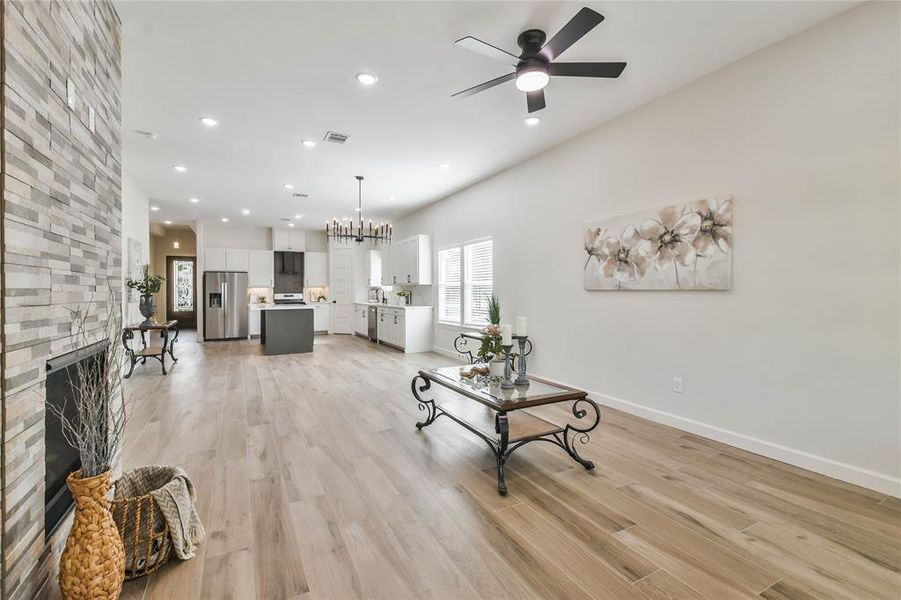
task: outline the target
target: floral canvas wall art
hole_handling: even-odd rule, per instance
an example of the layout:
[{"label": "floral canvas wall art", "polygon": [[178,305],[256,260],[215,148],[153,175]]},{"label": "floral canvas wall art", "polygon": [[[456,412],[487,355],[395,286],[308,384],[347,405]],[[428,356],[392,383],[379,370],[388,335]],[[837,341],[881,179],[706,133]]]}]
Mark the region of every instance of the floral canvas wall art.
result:
[{"label": "floral canvas wall art", "polygon": [[732,196],[720,196],[604,220],[588,223],[584,227],[585,262],[583,268],[584,289],[589,290],[725,290],[731,288],[733,201]]}]

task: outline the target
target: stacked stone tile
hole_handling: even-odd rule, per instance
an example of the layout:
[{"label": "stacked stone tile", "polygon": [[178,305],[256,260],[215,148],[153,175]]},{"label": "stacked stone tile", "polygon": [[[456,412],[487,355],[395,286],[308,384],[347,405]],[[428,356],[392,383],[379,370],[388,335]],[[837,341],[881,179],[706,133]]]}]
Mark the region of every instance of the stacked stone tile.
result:
[{"label": "stacked stone tile", "polygon": [[[107,282],[121,286],[121,171],[120,22],[111,2],[45,2],[12,0],[3,3],[3,136],[2,287],[3,472],[2,567],[4,598],[32,598],[56,573],[58,551],[68,525],[46,542],[43,524],[45,362],[73,349],[69,310],[96,300],[100,314],[93,326],[98,329],[109,307]],[[71,79],[75,83],[76,101],[74,109],[67,107],[67,81]],[[89,107],[95,110],[95,132],[89,130]]]}]

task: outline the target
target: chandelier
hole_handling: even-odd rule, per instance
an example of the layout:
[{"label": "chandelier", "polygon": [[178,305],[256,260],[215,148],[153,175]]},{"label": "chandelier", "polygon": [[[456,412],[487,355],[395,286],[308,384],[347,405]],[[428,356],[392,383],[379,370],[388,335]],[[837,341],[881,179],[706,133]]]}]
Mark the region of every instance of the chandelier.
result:
[{"label": "chandelier", "polygon": [[358,196],[357,219],[345,219],[341,221],[334,219],[330,222],[326,221],[326,237],[336,241],[347,242],[352,241],[358,243],[370,240],[377,244],[390,244],[393,232],[391,223],[379,223],[375,227],[370,219],[368,223],[368,229],[364,229],[364,223],[362,205],[362,184],[364,177],[357,175],[358,187]]}]

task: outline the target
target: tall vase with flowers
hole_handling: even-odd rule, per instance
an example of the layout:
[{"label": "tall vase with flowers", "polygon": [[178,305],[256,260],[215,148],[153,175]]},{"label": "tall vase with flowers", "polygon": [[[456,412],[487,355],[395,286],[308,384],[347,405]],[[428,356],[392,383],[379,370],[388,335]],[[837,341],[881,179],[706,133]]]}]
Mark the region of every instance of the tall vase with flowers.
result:
[{"label": "tall vase with flowers", "polygon": [[126,281],[126,286],[137,291],[140,295],[139,311],[146,319],[140,325],[149,326],[155,323],[153,318],[156,312],[156,306],[153,295],[159,292],[165,279],[157,275],[151,275],[149,263],[142,266],[142,277],[137,279],[129,277]]},{"label": "tall vase with flowers", "polygon": [[[68,476],[67,483],[75,502],[74,519],[60,560],[59,583],[63,598],[70,600],[119,598],[123,585],[125,556],[123,544],[110,511],[109,495],[112,465],[122,445],[126,419],[126,403],[122,390],[123,354],[116,344],[121,331],[121,306],[116,294],[110,285],[108,303],[92,303],[72,311],[72,336],[76,351],[76,361],[70,368],[71,398],[67,398],[62,406],[48,404],[47,408],[60,419],[64,438],[79,453],[81,468]],[[107,312],[101,328],[95,328],[99,307],[105,307]],[[77,355],[90,346],[92,360],[83,360]],[[66,403],[73,406],[67,411]]]}]

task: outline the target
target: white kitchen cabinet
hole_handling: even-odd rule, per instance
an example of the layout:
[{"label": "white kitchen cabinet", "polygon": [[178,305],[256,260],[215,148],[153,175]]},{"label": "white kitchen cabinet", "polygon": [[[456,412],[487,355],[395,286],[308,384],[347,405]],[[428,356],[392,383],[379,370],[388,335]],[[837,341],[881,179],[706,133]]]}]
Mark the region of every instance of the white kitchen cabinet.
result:
[{"label": "white kitchen cabinet", "polygon": [[261,333],[261,311],[259,310],[248,309],[248,336],[259,336]]},{"label": "white kitchen cabinet", "polygon": [[378,307],[378,338],[381,343],[385,343],[407,352],[422,352],[431,350],[432,344],[432,307]]},{"label": "white kitchen cabinet", "polygon": [[319,303],[314,306],[314,332],[327,332],[329,327],[330,305],[325,303]]},{"label": "white kitchen cabinet", "polygon": [[366,250],[364,257],[364,270],[367,280],[367,287],[374,287],[382,285],[383,271],[383,255],[382,251],[376,250]]},{"label": "white kitchen cabinet", "polygon": [[226,270],[231,271],[236,271],[247,272],[249,268],[249,251],[242,249],[230,249],[226,248]]},{"label": "white kitchen cabinet", "polygon": [[248,287],[274,287],[274,255],[273,251],[267,250],[250,250],[248,261]]},{"label": "white kitchen cabinet", "polygon": [[324,287],[328,286],[328,254],[325,252],[304,252],[304,287]]},{"label": "white kitchen cabinet", "polygon": [[368,311],[368,306],[364,305],[354,304],[354,332],[359,335],[366,337],[368,334],[368,322],[369,318]]},{"label": "white kitchen cabinet", "polygon": [[421,234],[395,243],[384,253],[389,257],[383,267],[383,277],[382,281],[384,285],[432,285],[432,271],[431,240],[429,236]]},{"label": "white kitchen cabinet", "polygon": [[329,270],[330,296],[332,303],[329,331],[330,333],[353,334],[353,248],[335,248],[329,252]]},{"label": "white kitchen cabinet", "polygon": [[220,248],[207,248],[204,252],[204,271],[227,271],[226,249]]},{"label": "white kitchen cabinet", "polygon": [[305,232],[301,230],[273,228],[272,232],[273,248],[276,251],[304,252],[305,248]]}]

